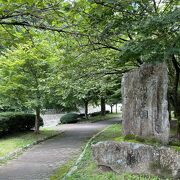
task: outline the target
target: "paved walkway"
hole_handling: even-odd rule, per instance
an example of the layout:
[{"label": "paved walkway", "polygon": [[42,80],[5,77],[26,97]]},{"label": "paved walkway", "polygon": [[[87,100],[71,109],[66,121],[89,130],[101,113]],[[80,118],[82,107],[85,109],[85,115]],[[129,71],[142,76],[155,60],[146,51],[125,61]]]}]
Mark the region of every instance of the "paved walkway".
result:
[{"label": "paved walkway", "polygon": [[64,125],[60,126],[59,129],[60,131],[64,131],[64,136],[61,135],[37,145],[23,153],[23,154],[16,159],[11,161],[6,165],[0,167],[0,180],[45,180],[49,179],[50,175],[60,166],[67,162],[75,154],[79,153],[82,144],[86,140],[99,131],[104,128],[108,125],[113,124],[119,122],[119,120],[115,119],[114,120],[104,121],[93,123],[76,124]]}]

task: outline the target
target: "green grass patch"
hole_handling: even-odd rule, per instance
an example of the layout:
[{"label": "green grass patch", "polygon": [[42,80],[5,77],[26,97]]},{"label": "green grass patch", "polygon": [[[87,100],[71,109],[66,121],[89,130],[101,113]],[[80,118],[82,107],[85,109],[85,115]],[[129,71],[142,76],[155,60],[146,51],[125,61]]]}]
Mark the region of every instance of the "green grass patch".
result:
[{"label": "green grass patch", "polygon": [[77,157],[75,157],[73,158],[66,163],[56,170],[56,171],[50,178],[50,180],[62,180],[63,178],[73,165]]},{"label": "green grass patch", "polygon": [[103,120],[107,120],[115,118],[121,118],[121,114],[119,113],[116,114],[114,113],[110,114],[106,114],[105,116],[98,115],[98,116],[91,117],[90,116],[88,120],[92,122],[102,121]]},{"label": "green grass patch", "polygon": [[17,152],[18,155],[18,150],[19,150],[26,147],[36,143],[37,142],[41,141],[45,139],[47,139],[58,134],[59,134],[59,132],[55,130],[48,129],[44,129],[40,131],[40,134],[36,134],[32,131],[20,133],[13,134],[5,136],[0,138],[0,164],[2,164],[6,162],[8,160],[12,158],[11,155],[12,153]]},{"label": "green grass patch", "polygon": [[141,143],[149,145],[162,145],[160,144],[162,143],[154,138],[148,137],[150,138],[142,138],[142,137],[131,134],[127,134],[129,135],[117,137],[112,140],[120,142],[124,141],[137,143]]},{"label": "green grass patch", "polygon": [[[123,141],[129,142],[140,143],[149,145],[160,146],[162,145],[162,143],[156,139],[151,137],[145,138],[140,137],[132,134],[129,134],[125,136],[119,135],[121,136],[116,137],[113,139],[112,140],[119,142],[125,142]],[[167,147],[170,147],[178,151],[180,151],[180,142],[179,140],[175,140],[177,141],[170,142],[168,146],[167,144]]]},{"label": "green grass patch", "polygon": [[180,151],[180,140],[175,140],[177,141],[170,142],[170,146],[175,149],[175,150]]}]

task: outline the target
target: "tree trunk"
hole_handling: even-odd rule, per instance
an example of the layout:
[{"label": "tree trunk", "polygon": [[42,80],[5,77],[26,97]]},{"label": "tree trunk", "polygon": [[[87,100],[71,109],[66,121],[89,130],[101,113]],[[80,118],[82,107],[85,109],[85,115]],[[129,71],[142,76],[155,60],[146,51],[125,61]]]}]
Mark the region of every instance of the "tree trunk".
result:
[{"label": "tree trunk", "polygon": [[84,101],[85,114],[85,118],[88,119],[88,101]]},{"label": "tree trunk", "polygon": [[111,115],[113,112],[113,105],[110,105],[111,111]]},{"label": "tree trunk", "polygon": [[176,59],[174,55],[172,58],[172,62],[175,70],[175,74],[174,87],[174,91],[173,95],[174,105],[176,107],[174,107],[176,118],[177,116],[177,135],[180,140],[180,95],[178,93],[178,89],[180,78],[180,69],[179,67]]},{"label": "tree trunk", "polygon": [[172,119],[171,112],[171,108],[170,99],[168,97],[168,106],[169,118],[169,123]]},{"label": "tree trunk", "polygon": [[116,105],[116,115],[118,113],[117,106],[117,102]]},{"label": "tree trunk", "polygon": [[40,115],[40,108],[38,107],[36,108],[36,112],[35,125],[35,133],[38,134],[39,133],[39,129]]},{"label": "tree trunk", "polygon": [[105,114],[106,109],[105,104],[105,98],[101,97],[101,114],[103,117],[106,113]]},{"label": "tree trunk", "polygon": [[177,136],[179,140],[180,138],[180,116],[178,116],[177,119]]},{"label": "tree trunk", "polygon": [[180,140],[180,101],[178,98],[177,100],[175,110],[177,121],[177,136]]}]

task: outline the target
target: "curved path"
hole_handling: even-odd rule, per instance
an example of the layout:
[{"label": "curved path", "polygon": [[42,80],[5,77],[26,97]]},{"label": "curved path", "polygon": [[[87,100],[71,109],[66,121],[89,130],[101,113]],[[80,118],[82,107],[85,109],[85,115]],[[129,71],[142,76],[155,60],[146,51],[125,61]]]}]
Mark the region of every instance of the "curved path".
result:
[{"label": "curved path", "polygon": [[48,180],[50,176],[57,168],[65,163],[70,159],[71,159],[73,155],[79,153],[81,148],[81,145],[94,134],[98,132],[104,128],[108,125],[120,122],[118,119],[112,119],[114,120],[102,121],[94,123],[72,124],[59,126],[57,130],[64,131],[63,135],[64,136],[60,135],[52,139],[50,139],[40,144],[36,145],[32,148],[26,151],[20,156],[16,159],[9,161],[9,163],[5,165],[0,167],[0,180]]}]

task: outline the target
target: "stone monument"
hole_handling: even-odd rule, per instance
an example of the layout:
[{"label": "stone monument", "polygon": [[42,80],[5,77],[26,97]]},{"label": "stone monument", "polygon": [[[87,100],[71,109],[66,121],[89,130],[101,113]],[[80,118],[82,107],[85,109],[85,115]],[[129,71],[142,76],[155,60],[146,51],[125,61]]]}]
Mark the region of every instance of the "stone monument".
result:
[{"label": "stone monument", "polygon": [[148,137],[149,138],[154,138],[161,141],[163,143],[168,143],[169,139],[169,133],[170,129],[169,127],[168,110],[167,95],[168,81],[168,77],[167,68],[165,64],[158,64],[154,65],[148,64],[144,64],[139,68],[131,71],[125,74],[122,79],[122,88],[123,106],[122,110],[123,128],[123,135],[133,134],[144,138]]}]

